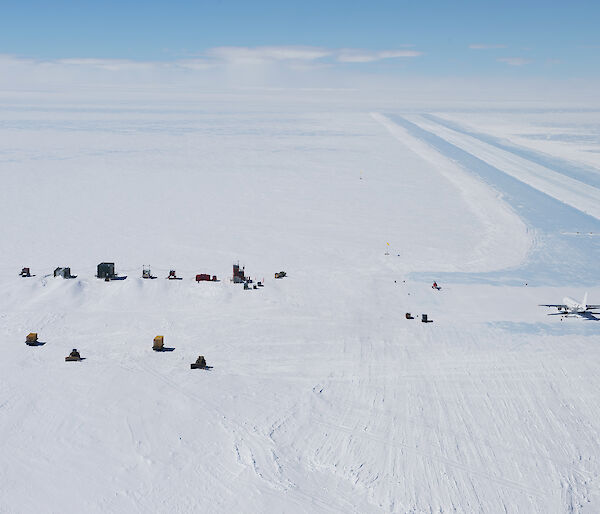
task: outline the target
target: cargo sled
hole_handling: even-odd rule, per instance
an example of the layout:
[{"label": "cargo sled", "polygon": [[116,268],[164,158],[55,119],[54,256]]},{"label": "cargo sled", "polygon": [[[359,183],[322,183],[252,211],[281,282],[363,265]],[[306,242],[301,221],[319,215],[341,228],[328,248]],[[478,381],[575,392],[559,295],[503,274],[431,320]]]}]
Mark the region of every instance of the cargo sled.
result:
[{"label": "cargo sled", "polygon": [[153,348],[152,346],[153,351],[162,352],[170,352],[174,351],[175,348],[171,347],[165,347],[164,344],[164,336],[160,335],[155,337],[153,343]]}]

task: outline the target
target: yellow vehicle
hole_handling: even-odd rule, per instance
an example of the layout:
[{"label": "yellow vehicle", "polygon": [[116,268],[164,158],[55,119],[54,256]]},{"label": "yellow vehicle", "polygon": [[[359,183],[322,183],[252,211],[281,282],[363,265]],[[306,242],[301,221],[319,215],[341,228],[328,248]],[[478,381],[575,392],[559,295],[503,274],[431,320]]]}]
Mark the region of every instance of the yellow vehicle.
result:
[{"label": "yellow vehicle", "polygon": [[162,351],[164,348],[164,336],[160,335],[159,335],[154,338],[153,345],[152,349],[155,351]]}]

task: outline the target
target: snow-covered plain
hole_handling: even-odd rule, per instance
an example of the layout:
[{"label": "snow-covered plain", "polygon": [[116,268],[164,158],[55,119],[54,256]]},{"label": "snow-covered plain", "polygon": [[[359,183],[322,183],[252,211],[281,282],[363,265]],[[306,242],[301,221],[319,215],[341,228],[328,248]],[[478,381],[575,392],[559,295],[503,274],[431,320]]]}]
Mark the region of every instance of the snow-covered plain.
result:
[{"label": "snow-covered plain", "polygon": [[[581,139],[571,140],[545,160],[523,150],[522,138],[502,147],[480,137],[511,139],[514,129],[545,114],[520,111],[495,112],[405,112],[391,105],[330,103],[313,91],[309,100],[288,102],[241,94],[180,101],[136,99],[125,102],[93,101],[3,100],[0,130],[0,241],[0,332],[3,344],[0,365],[0,512],[599,512],[600,506],[599,322],[551,316],[536,304],[560,302],[565,294],[600,304],[598,272],[600,222],[595,211],[597,162],[579,160]],[[239,261],[265,288],[249,292],[229,282],[232,263]],[[97,263],[111,260],[128,280],[106,283],[94,278]],[[538,190],[558,173],[569,179],[550,196]],[[77,279],[65,280],[48,276],[56,266],[70,266]],[[158,333],[175,351],[155,354],[150,345]],[[217,274],[221,282],[195,284],[195,273]],[[198,354],[205,355],[211,370],[189,370]],[[403,318],[406,312],[430,314],[433,324]],[[23,340],[30,330],[47,344],[31,348]],[[66,364],[64,358],[76,346],[86,361]],[[143,264],[150,264],[158,280],[140,279]],[[178,283],[163,279],[172,267],[185,278]],[[23,280],[16,274],[27,265],[37,276]],[[272,273],[284,269],[289,277],[275,281]],[[577,209],[576,194],[590,209]],[[440,281],[441,291],[430,289],[432,280]],[[584,114],[571,112],[575,126]]]}]

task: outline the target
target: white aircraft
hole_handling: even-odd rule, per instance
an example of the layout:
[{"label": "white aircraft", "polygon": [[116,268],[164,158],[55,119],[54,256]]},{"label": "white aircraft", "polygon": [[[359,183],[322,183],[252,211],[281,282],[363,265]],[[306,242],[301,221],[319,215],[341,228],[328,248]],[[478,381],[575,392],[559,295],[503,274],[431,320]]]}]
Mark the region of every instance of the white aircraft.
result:
[{"label": "white aircraft", "polygon": [[593,315],[596,314],[600,315],[600,313],[594,313],[593,310],[600,309],[600,305],[595,305],[587,304],[587,299],[588,295],[586,291],[581,304],[572,298],[568,297],[563,298],[563,304],[540,304],[540,306],[551,307],[556,307],[558,311],[557,313],[551,313],[548,315],[561,315],[566,317],[571,316],[579,316],[594,320],[600,320]]}]

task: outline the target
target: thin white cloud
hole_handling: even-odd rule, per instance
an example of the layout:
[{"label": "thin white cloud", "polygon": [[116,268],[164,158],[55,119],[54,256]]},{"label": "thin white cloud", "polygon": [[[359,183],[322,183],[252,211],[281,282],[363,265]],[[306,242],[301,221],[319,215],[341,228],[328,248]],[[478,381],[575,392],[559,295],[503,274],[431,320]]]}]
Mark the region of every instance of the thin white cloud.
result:
[{"label": "thin white cloud", "polygon": [[215,63],[204,59],[181,59],[173,61],[136,61],[125,59],[74,58],[68,58],[49,61],[42,61],[39,63],[49,66],[58,66],[63,65],[69,68],[78,69],[97,69],[111,72],[136,71],[173,70],[177,69],[200,70],[208,70],[215,67]]},{"label": "thin white cloud", "polygon": [[[451,105],[472,106],[474,102],[487,102],[492,105],[499,101],[521,102],[525,99],[565,105],[569,102],[586,107],[599,105],[600,80],[593,78],[576,78],[571,76],[561,79],[509,74],[505,77],[439,77],[434,80],[416,75],[370,73],[367,65],[347,66],[338,62],[332,50],[328,57],[310,60],[296,60],[273,61],[267,66],[236,66],[215,57],[199,56],[167,61],[136,61],[112,59],[79,59],[43,60],[0,54],[0,102],[25,101],[35,98],[67,103],[78,101],[130,101],[139,102],[172,101],[173,95],[203,101],[213,95],[245,94],[250,91],[269,102],[285,101],[286,107],[295,101],[314,101],[313,91],[323,92],[332,104],[347,101],[352,105],[363,104],[370,110],[398,108],[398,98],[403,98],[407,106],[421,105],[427,109]],[[513,66],[521,66],[527,58],[509,58]],[[230,96],[217,96],[221,101]]]},{"label": "thin white cloud", "polygon": [[528,64],[532,62],[530,59],[528,59],[520,57],[505,57],[501,58],[498,58],[497,61],[500,62],[504,63],[511,66],[523,66]]},{"label": "thin white cloud", "polygon": [[506,45],[502,44],[471,44],[470,46],[469,44],[469,49],[481,50],[494,49],[502,49],[507,47]]},{"label": "thin white cloud", "polygon": [[205,52],[204,55],[210,58],[227,62],[242,63],[248,64],[272,61],[311,61],[324,58],[332,55],[332,51],[325,48],[304,46],[275,46],[253,47],[224,46],[212,48]]},{"label": "thin white cloud", "polygon": [[200,54],[167,61],[140,61],[125,59],[82,58],[34,59],[0,54],[0,88],[41,87],[60,84],[73,85],[160,83],[231,84],[248,86],[279,85],[312,85],[319,82],[338,84],[346,74],[359,72],[344,64],[350,63],[369,63],[385,59],[418,57],[422,52],[406,48],[375,51],[360,49],[334,49],[312,46],[235,47],[213,47]]},{"label": "thin white cloud", "polygon": [[352,63],[362,63],[371,62],[393,58],[409,58],[421,56],[422,52],[410,50],[396,50],[374,51],[367,51],[358,49],[342,49],[337,53],[336,58],[339,62]]},{"label": "thin white cloud", "polygon": [[182,59],[174,62],[173,66],[185,69],[198,71],[209,70],[215,68],[215,63],[208,62],[202,59]]},{"label": "thin white cloud", "polygon": [[406,49],[371,51],[360,49],[331,49],[313,46],[272,46],[250,47],[224,46],[209,49],[196,57],[179,59],[168,61],[138,61],[127,59],[69,58],[40,60],[17,57],[12,55],[0,54],[0,73],[8,68],[13,68],[24,72],[28,70],[37,73],[45,69],[49,76],[70,76],[102,73],[107,75],[129,73],[158,73],[195,72],[229,70],[239,66],[245,69],[260,68],[301,71],[332,68],[338,63],[368,63],[385,59],[400,58],[412,58],[422,55],[418,51]]},{"label": "thin white cloud", "polygon": [[136,69],[140,70],[144,69],[149,70],[155,68],[158,63],[141,61],[135,61],[124,59],[108,59],[86,58],[70,58],[68,59],[60,59],[52,62],[69,66],[85,67],[96,68],[111,71],[127,71]]},{"label": "thin white cloud", "polygon": [[371,51],[360,49],[329,49],[321,47],[303,46],[276,46],[254,47],[241,47],[225,46],[208,49],[203,55],[209,58],[230,63],[252,64],[277,61],[298,62],[310,62],[329,59],[335,61],[345,63],[365,63],[394,58],[410,58],[422,55],[420,51],[402,49]]}]

